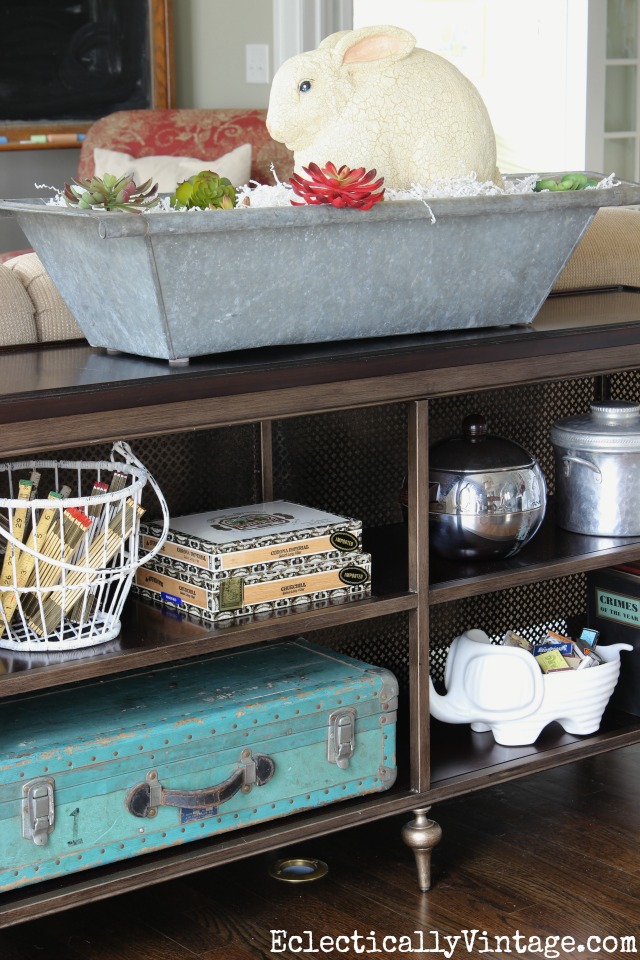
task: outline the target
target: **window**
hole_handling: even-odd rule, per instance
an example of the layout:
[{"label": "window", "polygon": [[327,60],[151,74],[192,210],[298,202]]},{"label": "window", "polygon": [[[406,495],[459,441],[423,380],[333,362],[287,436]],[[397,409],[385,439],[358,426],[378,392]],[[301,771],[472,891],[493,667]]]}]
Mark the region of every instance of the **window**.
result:
[{"label": "window", "polygon": [[[583,169],[585,164],[585,141],[588,1],[584,0],[393,0],[393,23],[409,30],[415,35],[420,46],[440,54],[455,64],[477,86],[488,108],[496,134],[499,166],[503,172],[537,172]],[[389,22],[388,3],[383,0],[354,0],[354,27]]]}]

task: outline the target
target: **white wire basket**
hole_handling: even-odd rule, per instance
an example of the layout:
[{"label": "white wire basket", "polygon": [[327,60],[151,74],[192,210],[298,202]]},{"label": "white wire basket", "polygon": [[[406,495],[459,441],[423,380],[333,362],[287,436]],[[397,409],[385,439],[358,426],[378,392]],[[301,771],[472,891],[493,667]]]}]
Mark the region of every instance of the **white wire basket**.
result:
[{"label": "white wire basket", "polygon": [[[42,460],[0,464],[0,483],[7,496],[0,499],[0,541],[5,540],[4,557],[0,556],[0,647],[23,652],[65,651],[90,647],[113,640],[121,631],[120,617],[136,570],[162,549],[170,525],[167,503],[158,485],[127,444],[121,441],[114,443],[109,461],[70,461]],[[149,481],[162,510],[163,530],[150,553],[141,555],[139,549],[142,490]]]}]

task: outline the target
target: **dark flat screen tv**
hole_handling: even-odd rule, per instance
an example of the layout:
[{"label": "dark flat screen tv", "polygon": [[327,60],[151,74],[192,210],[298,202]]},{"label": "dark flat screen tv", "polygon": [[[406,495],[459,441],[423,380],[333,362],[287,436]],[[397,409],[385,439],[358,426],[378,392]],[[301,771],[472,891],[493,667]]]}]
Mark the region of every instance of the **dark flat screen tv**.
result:
[{"label": "dark flat screen tv", "polygon": [[157,0],[0,0],[0,121],[10,122],[51,121],[92,121],[116,110],[146,108],[157,105],[154,101],[156,46],[154,30]]}]

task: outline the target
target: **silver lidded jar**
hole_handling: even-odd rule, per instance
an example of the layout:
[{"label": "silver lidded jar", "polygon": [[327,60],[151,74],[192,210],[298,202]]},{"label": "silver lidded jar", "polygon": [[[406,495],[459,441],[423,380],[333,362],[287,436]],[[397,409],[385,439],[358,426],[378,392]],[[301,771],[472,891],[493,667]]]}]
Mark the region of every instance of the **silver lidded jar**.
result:
[{"label": "silver lidded jar", "polygon": [[486,419],[478,414],[464,419],[461,435],[446,439],[433,445],[429,454],[429,526],[431,547],[438,554],[449,559],[476,560],[505,558],[515,555],[537,532],[544,517],[546,506],[546,483],[538,462],[526,449],[511,440],[489,434]]},{"label": "silver lidded jar", "polygon": [[550,438],[554,448],[556,464],[556,517],[558,525],[575,533],[607,537],[640,537],[640,404],[626,401],[602,401],[591,404],[590,412],[558,421],[551,427]]}]

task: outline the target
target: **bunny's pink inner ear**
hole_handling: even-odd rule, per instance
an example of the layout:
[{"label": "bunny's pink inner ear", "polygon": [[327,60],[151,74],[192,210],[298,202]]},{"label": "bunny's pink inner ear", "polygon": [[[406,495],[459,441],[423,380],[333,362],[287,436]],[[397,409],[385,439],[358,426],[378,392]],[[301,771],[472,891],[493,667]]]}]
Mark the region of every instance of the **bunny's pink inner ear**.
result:
[{"label": "bunny's pink inner ear", "polygon": [[343,57],[343,64],[368,63],[401,59],[409,54],[415,45],[415,39],[411,37],[412,42],[407,43],[407,36],[385,33],[379,33],[362,37],[346,50]]}]

